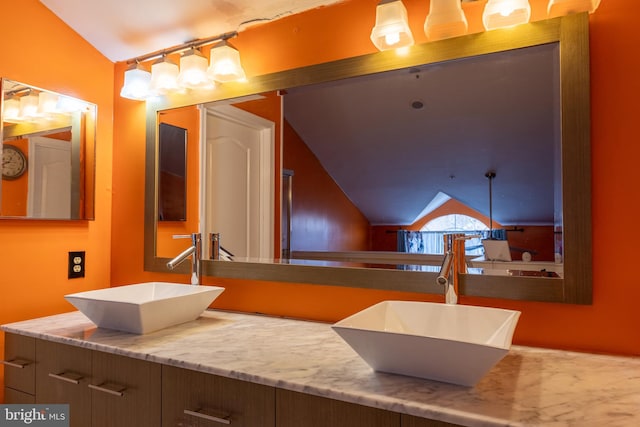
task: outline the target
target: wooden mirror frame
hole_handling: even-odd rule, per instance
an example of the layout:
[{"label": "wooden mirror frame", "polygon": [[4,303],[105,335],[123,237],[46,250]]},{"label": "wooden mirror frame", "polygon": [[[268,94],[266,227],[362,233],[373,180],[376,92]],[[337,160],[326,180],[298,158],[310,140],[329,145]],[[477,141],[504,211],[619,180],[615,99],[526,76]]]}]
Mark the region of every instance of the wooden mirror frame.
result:
[{"label": "wooden mirror frame", "polygon": [[[209,93],[178,94],[147,102],[146,135],[145,214],[144,266],[146,271],[167,272],[166,264],[169,259],[156,256],[157,207],[156,168],[158,115],[160,111],[293,87],[318,83],[427,64],[550,43],[559,43],[561,108],[563,235],[564,277],[559,279],[462,274],[459,285],[460,295],[550,302],[592,304],[592,255],[590,111],[589,40],[589,15],[585,13],[526,24],[511,29],[490,31],[413,46],[407,56],[399,56],[393,51],[379,52],[250,78],[250,83],[226,84],[217,89],[213,96]],[[443,289],[435,282],[436,273],[348,267],[328,267],[256,262],[232,262],[203,260],[203,276],[327,285],[441,294]],[[186,274],[188,266],[184,265],[173,271]]]}]

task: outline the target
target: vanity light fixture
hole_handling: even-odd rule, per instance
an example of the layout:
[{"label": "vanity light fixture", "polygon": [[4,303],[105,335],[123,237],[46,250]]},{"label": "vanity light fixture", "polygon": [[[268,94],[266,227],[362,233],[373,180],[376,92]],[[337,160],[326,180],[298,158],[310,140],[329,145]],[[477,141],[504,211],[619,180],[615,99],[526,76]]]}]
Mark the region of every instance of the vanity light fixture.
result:
[{"label": "vanity light fixture", "polygon": [[380,0],[376,9],[376,23],[372,30],[370,37],[374,45],[380,50],[396,49],[410,46],[414,44],[414,40],[408,24],[407,10],[401,0]]},{"label": "vanity light fixture", "polygon": [[483,23],[486,30],[509,27],[529,22],[531,13],[531,8],[528,0],[488,0],[483,13]]},{"label": "vanity light fixture", "polygon": [[601,1],[602,0],[550,0],[548,6],[547,11],[549,18],[552,18],[566,15],[574,13],[586,12],[593,13],[598,7]]},{"label": "vanity light fixture", "polygon": [[154,62],[151,67],[151,91],[155,94],[166,94],[178,90],[179,88],[178,84],[179,68],[177,64],[169,59],[165,54],[162,57]]},{"label": "vanity light fixture", "polygon": [[58,97],[55,93],[49,92],[44,91],[39,93],[38,98],[39,98],[38,107],[38,113],[41,115],[49,115],[54,114],[58,112]]},{"label": "vanity light fixture", "polygon": [[27,119],[32,119],[38,117],[38,112],[39,98],[37,93],[31,91],[25,95],[20,98],[20,117]]},{"label": "vanity light fixture", "polygon": [[236,49],[225,40],[213,46],[210,52],[210,64],[207,72],[210,78],[216,81],[223,83],[234,81],[246,81],[246,75],[240,61],[240,56],[238,50]]},{"label": "vanity light fixture", "polygon": [[150,95],[151,73],[145,69],[142,65],[136,62],[129,66],[129,67],[124,74],[124,84],[119,95],[122,97],[134,100],[146,100]]},{"label": "vanity light fixture", "polygon": [[432,41],[459,36],[467,33],[468,29],[468,25],[466,17],[463,11],[459,0],[431,0],[430,10],[424,25],[424,32],[428,39]]},{"label": "vanity light fixture", "polygon": [[7,122],[17,122],[21,121],[20,114],[20,101],[18,97],[14,96],[10,96],[10,97],[4,100],[4,105],[3,120]]},{"label": "vanity light fixture", "polygon": [[198,49],[192,47],[181,56],[180,61],[180,72],[178,78],[178,84],[181,88],[190,89],[213,89],[214,85],[207,75],[208,60]]}]

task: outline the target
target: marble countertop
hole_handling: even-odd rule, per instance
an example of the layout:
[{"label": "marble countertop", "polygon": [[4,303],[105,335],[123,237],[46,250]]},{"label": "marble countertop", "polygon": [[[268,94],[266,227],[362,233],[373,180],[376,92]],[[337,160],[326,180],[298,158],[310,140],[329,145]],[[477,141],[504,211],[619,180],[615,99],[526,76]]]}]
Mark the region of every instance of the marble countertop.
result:
[{"label": "marble countertop", "polygon": [[513,346],[509,353],[475,386],[471,388],[397,375],[374,372],[331,328],[330,324],[211,310],[205,312],[197,320],[145,335],[136,335],[97,328],[80,311],[3,325],[4,331],[132,357],[369,406],[469,426],[640,426],[640,358],[617,357]]}]

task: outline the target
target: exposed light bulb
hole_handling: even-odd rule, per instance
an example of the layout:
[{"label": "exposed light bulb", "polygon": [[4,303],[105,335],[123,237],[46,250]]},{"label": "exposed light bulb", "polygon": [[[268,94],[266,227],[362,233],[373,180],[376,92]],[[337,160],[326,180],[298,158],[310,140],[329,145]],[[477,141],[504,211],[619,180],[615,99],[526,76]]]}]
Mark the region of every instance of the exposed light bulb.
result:
[{"label": "exposed light bulb", "polygon": [[387,45],[392,46],[400,42],[400,34],[396,32],[392,33],[390,33],[385,35],[385,41]]}]

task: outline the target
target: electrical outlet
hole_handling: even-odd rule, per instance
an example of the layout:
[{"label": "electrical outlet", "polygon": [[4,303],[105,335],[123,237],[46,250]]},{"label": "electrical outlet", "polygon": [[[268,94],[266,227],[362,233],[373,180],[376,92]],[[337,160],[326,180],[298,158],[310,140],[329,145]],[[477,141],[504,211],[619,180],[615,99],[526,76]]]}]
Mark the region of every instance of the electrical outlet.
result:
[{"label": "electrical outlet", "polygon": [[80,278],[85,277],[85,251],[76,251],[74,252],[69,252],[68,261],[68,279],[76,278]]}]

